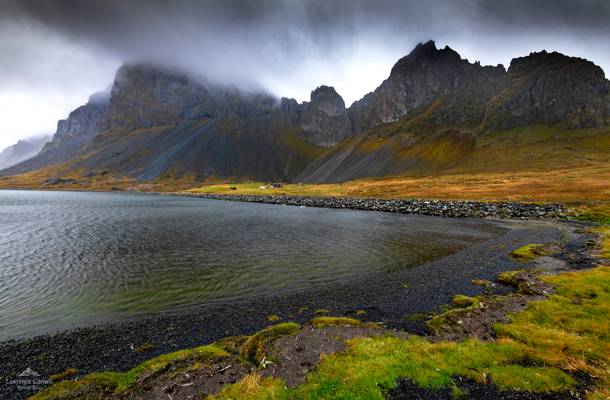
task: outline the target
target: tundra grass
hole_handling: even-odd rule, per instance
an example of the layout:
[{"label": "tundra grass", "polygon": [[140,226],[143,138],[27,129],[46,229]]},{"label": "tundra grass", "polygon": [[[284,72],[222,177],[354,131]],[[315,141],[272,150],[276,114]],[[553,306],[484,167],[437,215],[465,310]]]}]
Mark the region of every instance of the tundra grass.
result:
[{"label": "tundra grass", "polygon": [[153,374],[164,369],[167,366],[177,361],[192,358],[195,360],[211,360],[227,356],[228,353],[217,347],[208,345],[161,355],[146,361],[131,369],[123,373],[115,372],[102,372],[90,374],[76,381],[63,381],[53,385],[31,397],[31,400],[42,400],[61,399],[67,397],[74,392],[89,386],[103,387],[114,392],[122,392],[129,388],[131,384],[144,374]]},{"label": "tundra grass", "polygon": [[359,320],[353,318],[345,317],[341,317],[319,316],[321,317],[316,317],[311,320],[311,324],[316,328],[332,326],[358,326],[362,324]]},{"label": "tundra grass", "polygon": [[[589,400],[606,399],[610,385],[610,319],[610,267],[598,267],[588,271],[574,272],[542,278],[556,286],[556,293],[543,301],[531,303],[527,309],[512,316],[512,322],[495,326],[499,338],[496,342],[484,343],[471,339],[461,342],[447,342],[433,343],[424,338],[416,336],[406,339],[389,336],[381,337],[358,338],[349,341],[349,348],[346,352],[325,356],[316,370],[309,374],[306,383],[294,389],[288,389],[278,380],[259,380],[266,399],[383,399],[386,390],[395,386],[399,378],[408,378],[427,388],[453,387],[455,394],[460,391],[454,380],[456,376],[465,376],[481,383],[492,382],[501,388],[542,392],[570,390],[576,383],[571,373],[581,372],[593,377],[595,384],[586,395]],[[226,388],[215,399],[250,399],[255,389],[241,382]]]}]

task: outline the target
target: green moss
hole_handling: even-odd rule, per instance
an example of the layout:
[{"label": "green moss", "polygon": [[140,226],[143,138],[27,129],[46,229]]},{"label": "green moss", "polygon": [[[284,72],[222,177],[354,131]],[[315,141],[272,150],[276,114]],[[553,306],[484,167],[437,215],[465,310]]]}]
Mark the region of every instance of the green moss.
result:
[{"label": "green moss", "polygon": [[353,318],[343,317],[334,317],[322,316],[311,319],[311,325],[317,328],[331,326],[354,326],[361,325],[361,321]]},{"label": "green moss", "polygon": [[479,298],[462,295],[455,295],[452,300],[452,304],[457,307],[463,308],[468,307],[477,306],[481,305],[480,304]]},{"label": "green moss", "polygon": [[223,350],[229,353],[239,353],[243,345],[248,338],[248,336],[235,336],[231,337],[224,338],[219,340],[212,345]]},{"label": "green moss", "polygon": [[511,256],[515,259],[522,262],[528,262],[532,261],[538,257],[546,255],[546,253],[542,244],[529,244],[521,247],[512,252]]},{"label": "green moss", "polygon": [[113,372],[101,372],[88,375],[77,381],[65,381],[57,383],[35,395],[31,400],[43,400],[60,399],[91,386],[104,388],[104,391],[117,392],[122,392],[129,388],[131,384],[144,374],[154,374],[164,369],[169,365],[175,362],[189,358],[197,360],[207,360],[224,357],[228,355],[224,350],[213,346],[201,346],[192,349],[182,350],[175,352],[162,355],[146,361],[123,373]]},{"label": "green moss", "polygon": [[331,312],[327,309],[317,309],[314,313],[314,315],[325,315],[330,313]]},{"label": "green moss", "polygon": [[52,382],[56,382],[64,380],[64,379],[72,377],[76,375],[78,371],[76,368],[69,368],[64,371],[60,373],[49,376],[49,378]]},{"label": "green moss", "polygon": [[300,325],[296,323],[290,322],[288,323],[283,323],[266,328],[249,337],[243,345],[241,353],[244,358],[248,361],[256,364],[260,363],[265,355],[265,347],[281,336],[290,335],[296,332],[300,327]]},{"label": "green moss", "polygon": [[525,272],[522,270],[517,270],[515,271],[506,271],[499,274],[497,278],[498,282],[511,287],[518,288],[522,281],[521,275]]},{"label": "green moss", "polygon": [[472,309],[472,307],[468,307],[464,308],[453,308],[439,314],[435,315],[426,323],[429,328],[436,333],[440,333],[450,317],[454,317],[461,314],[466,313]]},{"label": "green moss", "polygon": [[602,203],[604,204],[599,204],[587,206],[582,206],[574,210],[571,215],[572,219],[583,221],[594,222],[602,224],[610,225],[610,203]]},{"label": "green moss", "polygon": [[246,376],[239,382],[235,384],[226,386],[221,392],[213,396],[205,398],[211,400],[277,400],[287,398],[287,392],[284,384],[281,380],[268,377],[262,377],[258,374],[254,373]]},{"label": "green moss", "polygon": [[282,319],[277,315],[273,314],[268,316],[267,315],[267,320],[271,322],[276,322]]},{"label": "green moss", "polygon": [[[405,339],[390,337],[373,337],[350,340],[349,352],[327,356],[317,369],[309,376],[306,384],[296,389],[294,398],[321,399],[333,398],[366,399],[383,399],[385,390],[395,386],[399,378],[406,377],[427,388],[456,387],[453,380],[454,376],[466,376],[481,382],[481,376],[491,376],[499,386],[532,390],[562,390],[572,386],[573,382],[567,374],[553,367],[527,367],[510,363],[519,359],[525,355],[526,347],[512,342],[490,343],[485,344],[474,340],[459,343],[451,342],[431,343],[422,338],[416,337]],[[505,365],[510,365],[510,368],[501,368]]]}]

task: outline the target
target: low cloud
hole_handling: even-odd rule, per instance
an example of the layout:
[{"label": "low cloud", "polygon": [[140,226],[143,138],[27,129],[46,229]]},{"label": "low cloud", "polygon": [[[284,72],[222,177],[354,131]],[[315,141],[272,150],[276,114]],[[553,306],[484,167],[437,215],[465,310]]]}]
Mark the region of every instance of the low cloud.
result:
[{"label": "low cloud", "polygon": [[[426,2],[410,0],[354,0],[268,1],[240,0],[236,1],[156,0],[73,0],[4,0],[0,5],[0,50],[3,55],[0,71],[0,103],[4,104],[16,93],[23,97],[42,99],[31,106],[58,113],[56,120],[85,100],[87,95],[110,84],[116,67],[125,62],[155,62],[188,70],[191,74],[217,82],[252,88],[263,88],[276,94],[307,100],[310,91],[320,84],[333,85],[349,104],[375,88],[388,74],[394,62],[407,53],[420,41],[435,39],[440,46],[449,45],[471,61],[479,60],[484,64],[508,64],[511,58],[546,48],[590,59],[610,71],[610,53],[607,49],[607,39],[610,35],[610,1],[527,0],[499,1],[467,0],[434,0]],[[15,133],[19,123],[1,121],[0,126],[0,145],[24,132]],[[24,110],[21,114],[26,115],[36,110]],[[43,129],[42,123],[30,131]]]}]

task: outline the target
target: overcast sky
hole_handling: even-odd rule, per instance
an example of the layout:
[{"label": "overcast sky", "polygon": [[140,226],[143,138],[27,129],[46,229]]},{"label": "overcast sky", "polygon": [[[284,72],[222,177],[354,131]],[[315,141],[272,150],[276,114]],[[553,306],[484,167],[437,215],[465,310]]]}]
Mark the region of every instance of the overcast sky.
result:
[{"label": "overcast sky", "polygon": [[473,62],[479,60],[484,64],[509,64],[511,58],[546,49],[587,58],[610,72],[610,0],[503,0],[420,0],[305,0],[215,0],[127,0],[0,0],[0,149],[23,137],[54,132],[56,121],[87,100],[89,94],[110,87],[116,69],[124,62],[153,62],[176,66],[211,80],[253,88],[262,87],[278,95],[307,100],[311,90],[322,84],[333,85],[349,104],[375,88],[387,77],[394,62],[407,53],[419,42],[434,39],[439,47],[448,45]]}]

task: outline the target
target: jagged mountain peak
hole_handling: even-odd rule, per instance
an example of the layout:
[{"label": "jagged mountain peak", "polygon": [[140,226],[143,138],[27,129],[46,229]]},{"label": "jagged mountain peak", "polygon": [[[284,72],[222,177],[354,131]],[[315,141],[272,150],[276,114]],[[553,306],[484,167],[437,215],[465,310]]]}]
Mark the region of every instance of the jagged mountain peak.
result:
[{"label": "jagged mountain peak", "polygon": [[[107,169],[138,179],[152,179],[161,175],[187,173],[197,176],[250,176],[264,179],[295,176],[325,147],[332,147],[353,136],[391,135],[396,134],[434,135],[439,132],[464,132],[497,131],[534,124],[575,128],[607,127],[610,120],[610,84],[599,67],[589,61],[553,52],[542,51],[512,60],[508,71],[502,66],[481,66],[479,62],[471,63],[449,47],[438,48],[433,40],[420,44],[394,65],[390,75],[377,89],[346,109],[343,99],[332,86],[322,85],[310,92],[310,101],[299,104],[295,99],[278,98],[263,91],[245,91],[233,86],[212,85],[178,70],[151,64],[127,64],[118,69],[108,101],[108,93],[92,96],[88,104],[77,109],[65,120],[60,121],[52,142],[37,156],[2,173],[18,173],[55,165],[64,165],[81,170]],[[364,164],[359,164],[358,176],[365,176],[372,171]],[[340,159],[330,163],[341,169]],[[342,176],[356,176],[347,171]]]},{"label": "jagged mountain peak", "polygon": [[343,98],[340,96],[332,86],[321,85],[311,92],[309,103],[304,103],[302,107],[304,108],[303,115],[301,121],[301,135],[304,139],[313,144],[327,147],[331,146],[352,135],[352,127]]},{"label": "jagged mountain peak", "polygon": [[407,55],[396,62],[391,71],[390,76],[408,73],[415,68],[427,68],[431,63],[440,64],[453,64],[457,65],[461,62],[465,62],[457,52],[448,46],[441,49],[437,48],[436,43],[432,40],[424,43],[420,43]]},{"label": "jagged mountain peak", "polygon": [[332,86],[322,85],[321,85],[311,92],[310,97],[312,101],[317,98],[324,97],[341,97]]}]

